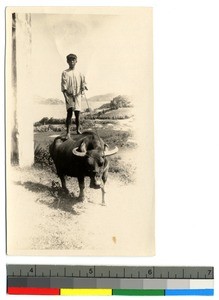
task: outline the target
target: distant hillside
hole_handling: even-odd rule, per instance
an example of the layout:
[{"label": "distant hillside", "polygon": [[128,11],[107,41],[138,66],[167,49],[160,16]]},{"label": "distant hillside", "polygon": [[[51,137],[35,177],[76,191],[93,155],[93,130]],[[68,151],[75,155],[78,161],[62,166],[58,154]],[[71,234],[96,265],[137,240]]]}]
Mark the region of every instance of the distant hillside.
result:
[{"label": "distant hillside", "polygon": [[110,108],[110,103],[107,103],[102,105],[97,109],[106,109]]},{"label": "distant hillside", "polygon": [[131,108],[119,108],[119,109],[107,111],[107,112],[99,116],[100,119],[127,119],[133,117],[134,113],[133,114],[133,109]]},{"label": "distant hillside", "polygon": [[109,93],[107,94],[94,96],[89,98],[88,99],[89,102],[109,102],[117,95],[113,93]]},{"label": "distant hillside", "polygon": [[61,100],[57,98],[49,98],[45,100],[45,104],[58,105],[63,104],[65,103]]},{"label": "distant hillside", "polygon": [[47,98],[47,99],[40,96],[35,96],[34,101],[35,103],[45,105],[59,105],[64,103],[63,101],[57,98]]}]

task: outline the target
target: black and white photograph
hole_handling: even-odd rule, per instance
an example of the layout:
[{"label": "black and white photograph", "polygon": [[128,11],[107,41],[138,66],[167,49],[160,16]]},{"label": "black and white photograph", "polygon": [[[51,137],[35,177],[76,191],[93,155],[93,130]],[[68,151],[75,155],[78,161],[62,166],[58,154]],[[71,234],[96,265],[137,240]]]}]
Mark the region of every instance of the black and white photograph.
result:
[{"label": "black and white photograph", "polygon": [[154,224],[155,220],[154,187],[154,140],[153,117],[153,43],[152,8],[137,7],[8,7],[6,11],[6,172],[7,255],[127,256],[155,256],[155,239]]}]

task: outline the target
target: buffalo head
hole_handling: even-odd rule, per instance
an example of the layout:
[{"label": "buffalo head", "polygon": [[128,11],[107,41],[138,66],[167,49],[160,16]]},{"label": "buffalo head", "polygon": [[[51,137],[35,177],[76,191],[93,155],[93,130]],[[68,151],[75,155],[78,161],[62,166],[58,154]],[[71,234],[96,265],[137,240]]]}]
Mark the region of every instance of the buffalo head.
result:
[{"label": "buffalo head", "polygon": [[114,154],[118,152],[118,148],[114,147],[113,149],[109,149],[108,145],[104,143],[102,139],[97,140],[97,136],[95,140],[91,141],[87,140],[83,140],[79,146],[79,147],[74,148],[72,151],[74,155],[85,159],[85,163],[87,172],[88,172],[91,179],[90,183],[90,187],[93,188],[98,189],[96,188],[101,188],[103,184],[102,178],[104,173],[108,168],[108,161],[106,157]]}]

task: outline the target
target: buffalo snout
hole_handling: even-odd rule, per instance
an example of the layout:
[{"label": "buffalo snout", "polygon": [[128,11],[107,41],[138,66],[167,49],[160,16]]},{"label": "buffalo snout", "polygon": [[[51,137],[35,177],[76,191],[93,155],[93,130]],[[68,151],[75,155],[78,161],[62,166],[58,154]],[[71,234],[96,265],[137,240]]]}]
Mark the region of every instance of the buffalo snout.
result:
[{"label": "buffalo snout", "polygon": [[91,178],[90,183],[90,188],[97,189],[101,188],[103,184],[103,183],[102,179],[100,175],[95,175],[95,176]]}]

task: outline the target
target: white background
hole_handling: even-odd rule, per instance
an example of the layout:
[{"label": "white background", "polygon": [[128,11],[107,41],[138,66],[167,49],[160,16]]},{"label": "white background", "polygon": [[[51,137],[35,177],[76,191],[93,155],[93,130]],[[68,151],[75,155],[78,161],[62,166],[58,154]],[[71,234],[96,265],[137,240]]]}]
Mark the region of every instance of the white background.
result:
[{"label": "white background", "polygon": [[[217,277],[219,266],[218,227],[219,173],[219,4],[218,0],[156,0],[152,1],[142,0],[125,1],[120,0],[84,1],[51,1],[12,1],[0,0],[0,47],[1,84],[0,95],[1,107],[0,111],[1,129],[0,157],[1,161],[1,175],[0,228],[1,232],[0,255],[0,299],[54,299],[54,297],[6,296],[6,263],[53,264],[87,264],[160,265],[211,265],[215,267],[215,300],[219,295],[219,282]],[[149,258],[82,258],[70,257],[66,258],[22,257],[7,257],[5,253],[5,219],[4,158],[5,152],[3,140],[4,134],[4,43],[5,39],[4,26],[4,12],[5,6],[48,5],[55,5],[62,5],[69,6],[73,5],[144,6],[152,6],[154,17],[154,89],[155,119],[155,159],[156,181],[156,256]]]}]

